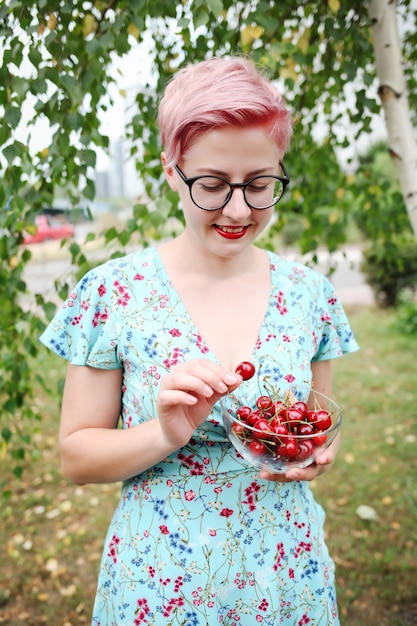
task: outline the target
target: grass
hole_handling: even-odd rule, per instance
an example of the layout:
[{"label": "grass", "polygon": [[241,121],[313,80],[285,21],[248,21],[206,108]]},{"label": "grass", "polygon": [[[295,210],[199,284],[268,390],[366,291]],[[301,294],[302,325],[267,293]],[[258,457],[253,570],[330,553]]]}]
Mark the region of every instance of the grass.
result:
[{"label": "grass", "polygon": [[[393,315],[385,311],[358,308],[349,311],[349,317],[362,348],[360,352],[346,357],[335,363],[334,395],[344,410],[344,443],[333,470],[312,484],[316,496],[327,511],[328,545],[337,566],[338,595],[342,626],[407,626],[417,623],[417,589],[414,582],[417,574],[417,489],[415,479],[417,464],[417,369],[415,365],[417,339],[402,336],[392,328]],[[39,390],[36,401],[44,416],[40,424],[29,424],[33,443],[40,451],[40,459],[28,466],[21,481],[10,479],[13,495],[0,509],[0,624],[11,626],[71,626],[89,624],[99,560],[106,530],[118,495],[119,485],[75,487],[61,476],[56,442],[59,408],[58,394],[49,397]],[[56,388],[64,372],[64,364],[50,355],[43,354],[37,365],[47,371],[50,386]],[[371,507],[375,514],[375,520],[363,520],[356,511],[360,505]],[[3,457],[0,461],[0,472],[7,475],[10,461]]]}]

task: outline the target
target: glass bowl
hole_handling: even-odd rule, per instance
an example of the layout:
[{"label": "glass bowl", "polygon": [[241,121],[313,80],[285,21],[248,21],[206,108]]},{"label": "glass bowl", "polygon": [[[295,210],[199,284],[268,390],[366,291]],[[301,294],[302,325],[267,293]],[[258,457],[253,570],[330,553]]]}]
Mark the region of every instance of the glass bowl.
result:
[{"label": "glass bowl", "polygon": [[239,455],[254,467],[276,473],[283,473],[291,468],[303,468],[315,462],[316,457],[333,442],[342,425],[342,412],[338,405],[330,398],[306,386],[292,386],[280,389],[271,389],[270,384],[263,387],[259,380],[257,383],[243,384],[234,392],[220,400],[223,424],[229,439]]}]

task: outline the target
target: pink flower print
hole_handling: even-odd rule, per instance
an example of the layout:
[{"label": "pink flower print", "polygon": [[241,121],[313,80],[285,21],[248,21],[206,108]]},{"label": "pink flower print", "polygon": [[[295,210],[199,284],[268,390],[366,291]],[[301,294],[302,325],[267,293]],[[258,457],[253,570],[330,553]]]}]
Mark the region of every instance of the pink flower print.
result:
[{"label": "pink flower print", "polygon": [[79,315],[74,317],[72,321],[72,325],[74,326],[80,324],[80,323],[82,319],[82,314]]},{"label": "pink flower print", "polygon": [[263,598],[260,603],[258,607],[258,609],[262,611],[266,611],[268,608],[269,604],[266,598]]},{"label": "pink flower print", "polygon": [[217,533],[216,529],[209,529],[208,533],[209,533],[210,536],[214,537],[218,534]]},{"label": "pink flower print", "polygon": [[173,337],[178,337],[182,335],[182,333],[176,328],[171,328],[173,329],[169,330],[169,334]]},{"label": "pink flower print", "polygon": [[159,528],[162,534],[168,535],[169,533],[169,531],[166,525],[160,525]]},{"label": "pink flower print", "polygon": [[332,319],[329,313],[327,312],[320,317],[321,321],[330,322],[332,321]]},{"label": "pink flower print", "polygon": [[74,301],[69,299],[67,303],[68,305],[68,307],[73,307],[74,305]]},{"label": "pink flower print", "polygon": [[134,275],[133,280],[144,280],[144,276],[140,274],[138,274],[138,273]]},{"label": "pink flower print", "polygon": [[149,623],[146,618],[149,616],[150,612],[149,606],[145,598],[137,599],[137,607],[138,605],[137,615],[133,622],[134,626],[139,626],[144,623],[148,624]]},{"label": "pink flower print", "polygon": [[131,298],[131,297],[126,291],[122,296],[117,299],[117,304],[121,306],[127,306],[128,302]]},{"label": "pink flower print", "polygon": [[100,285],[97,290],[98,291],[98,295],[101,297],[106,294],[107,290],[104,284],[100,284]]},{"label": "pink flower print", "polygon": [[282,560],[285,556],[285,551],[284,546],[282,542],[281,542],[277,544],[277,553],[275,562],[273,568],[276,572],[281,567],[282,561]]},{"label": "pink flower print", "polygon": [[193,335],[196,339],[196,344],[199,349],[200,349],[201,353],[206,354],[209,350],[207,346],[204,343],[202,336],[199,334],[195,334]]},{"label": "pink flower print", "polygon": [[316,352],[318,344],[318,339],[317,335],[314,330],[312,334],[313,339],[314,351]]},{"label": "pink flower print", "polygon": [[120,296],[117,300],[117,304],[123,306],[127,306],[127,304],[131,297],[128,292],[125,286],[123,286],[120,282],[116,280],[113,284]]},{"label": "pink flower print", "polygon": [[109,547],[108,556],[112,557],[113,563],[117,563],[117,551],[116,547],[120,542],[120,538],[116,535],[114,534],[109,544]]},{"label": "pink flower print", "polygon": [[332,297],[328,299],[328,303],[331,305],[334,305],[338,303],[338,299],[336,297]]},{"label": "pink flower print", "polygon": [[293,375],[289,374],[284,377],[284,378],[287,382],[291,383],[294,382],[295,378]]},{"label": "pink flower print", "polygon": [[287,343],[291,342],[291,338],[287,335],[285,333],[282,337],[283,341]]},{"label": "pink flower print", "polygon": [[234,512],[232,509],[228,508],[223,508],[220,512],[220,516],[226,517],[227,518],[231,516]]},{"label": "pink flower print", "polygon": [[196,496],[196,492],[192,490],[189,490],[185,492],[185,498],[188,502],[189,501],[193,500]]},{"label": "pink flower print", "polygon": [[81,308],[86,311],[88,310],[89,306],[87,301],[85,300],[83,300],[81,304]]},{"label": "pink flower print", "polygon": [[289,572],[288,574],[291,579],[294,579],[294,570],[291,568],[289,568]]},{"label": "pink flower print", "polygon": [[285,315],[288,311],[287,307],[284,304],[284,293],[281,291],[279,291],[277,297],[277,302],[276,307],[281,315]]}]

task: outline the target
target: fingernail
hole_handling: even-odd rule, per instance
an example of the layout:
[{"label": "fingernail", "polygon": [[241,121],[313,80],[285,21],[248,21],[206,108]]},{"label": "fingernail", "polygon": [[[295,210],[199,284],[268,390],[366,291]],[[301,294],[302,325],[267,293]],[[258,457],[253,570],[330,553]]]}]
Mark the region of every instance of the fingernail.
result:
[{"label": "fingernail", "polygon": [[219,385],[218,383],[217,391],[221,393],[222,393],[226,392],[228,388],[226,384],[224,382],[220,381]]},{"label": "fingernail", "polygon": [[204,393],[205,397],[209,397],[213,395],[214,391],[213,390],[210,386],[206,385],[205,385],[204,389]]},{"label": "fingernail", "polygon": [[294,480],[296,481],[300,479],[300,473],[296,471],[291,471],[293,472],[288,472],[287,476],[290,480]]},{"label": "fingernail", "polygon": [[225,375],[224,379],[228,384],[232,384],[236,383],[237,379],[236,375],[231,373],[229,373]]}]

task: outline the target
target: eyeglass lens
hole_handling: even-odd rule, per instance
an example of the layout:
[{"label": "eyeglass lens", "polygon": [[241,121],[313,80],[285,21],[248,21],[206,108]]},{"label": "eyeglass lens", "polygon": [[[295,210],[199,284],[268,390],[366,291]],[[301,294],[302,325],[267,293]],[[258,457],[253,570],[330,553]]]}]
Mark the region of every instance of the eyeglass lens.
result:
[{"label": "eyeglass lens", "polygon": [[[228,182],[216,177],[204,176],[194,181],[191,190],[192,198],[195,203],[202,208],[209,210],[214,210],[224,205],[230,197],[232,189]],[[247,203],[253,208],[267,208],[275,204],[282,196],[284,189],[283,183],[277,178],[270,176],[264,176],[253,179],[249,184],[242,188]]]}]

